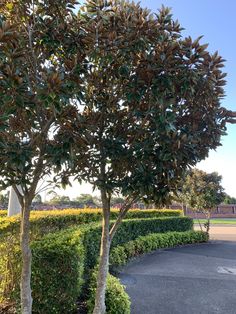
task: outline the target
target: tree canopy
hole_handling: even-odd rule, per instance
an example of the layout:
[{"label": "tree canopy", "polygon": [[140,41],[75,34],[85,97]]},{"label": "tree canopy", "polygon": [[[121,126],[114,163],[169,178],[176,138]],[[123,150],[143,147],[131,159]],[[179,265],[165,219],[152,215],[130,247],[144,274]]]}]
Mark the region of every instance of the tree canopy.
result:
[{"label": "tree canopy", "polygon": [[0,165],[0,187],[4,189],[8,186],[13,186],[22,208],[21,231],[20,237],[23,262],[22,266],[21,287],[21,305],[22,313],[32,313],[32,303],[30,283],[31,263],[31,253],[29,243],[29,225],[30,207],[35,196],[38,183],[45,175],[51,173],[53,166],[58,167],[58,162],[55,156],[60,155],[60,162],[65,160],[69,152],[68,143],[58,146],[56,142],[56,135],[58,131],[59,123],[65,117],[73,114],[72,102],[80,100],[80,90],[81,86],[79,78],[83,71],[81,62],[84,58],[83,45],[81,38],[81,32],[75,32],[80,26],[81,21],[73,12],[75,0],[44,1],[38,0],[12,1],[2,0],[0,7]]},{"label": "tree canopy", "polygon": [[192,169],[183,180],[183,184],[181,190],[181,199],[183,202],[194,210],[201,211],[207,210],[208,211],[215,210],[215,207],[223,201],[225,197],[224,189],[221,184],[222,178],[217,172],[207,173],[201,170],[197,169]]},{"label": "tree canopy", "polygon": [[61,148],[55,147],[55,136],[57,132],[58,121],[71,112],[70,102],[74,99],[79,99],[79,90],[78,73],[81,67],[78,63],[83,56],[81,52],[82,46],[79,36],[74,33],[73,29],[74,25],[79,26],[79,20],[75,18],[71,7],[76,1],[60,1],[54,4],[49,1],[27,1],[11,4],[6,1],[1,4],[0,15],[0,49],[0,96],[0,160],[1,164],[0,173],[0,183],[3,188],[12,185],[20,184],[24,192],[36,186],[36,181],[51,170],[50,156],[60,153],[62,158],[63,152],[67,150],[66,143]]},{"label": "tree canopy", "polygon": [[230,195],[226,194],[224,200],[224,204],[236,204],[236,197],[228,196]]},{"label": "tree canopy", "polygon": [[[207,51],[207,45],[201,43],[201,36],[194,41],[191,37],[183,38],[181,25],[173,19],[169,9],[163,7],[156,15],[137,4],[120,0],[87,0],[75,15],[75,0],[30,0],[10,2],[2,0],[0,10],[0,183],[3,188],[13,185],[22,206],[22,233],[21,237],[23,257],[22,284],[22,312],[31,313],[30,281],[29,210],[38,182],[45,175],[53,171],[59,175],[55,180],[67,184],[69,175],[75,175],[77,179],[89,182],[100,189],[104,215],[100,265],[98,275],[98,291],[94,314],[105,312],[105,290],[109,251],[112,238],[120,222],[135,200],[141,198],[150,202],[164,203],[171,191],[175,191],[185,170],[207,156],[209,150],[220,146],[220,136],[225,134],[227,121],[234,122],[235,114],[220,106],[220,100],[224,96],[225,74],[222,70],[224,60],[216,53],[212,54]],[[124,196],[125,200],[116,223],[110,228],[109,214],[112,194]],[[17,185],[22,185],[23,195],[17,190]]]},{"label": "tree canopy", "polygon": [[[173,19],[169,9],[164,7],[155,15],[134,2],[118,1],[94,1],[86,0],[78,14],[86,21],[84,28],[87,69],[83,76],[83,101],[76,107],[77,115],[62,125],[58,134],[58,142],[72,142],[71,171],[79,179],[90,183],[101,191],[104,219],[101,246],[101,255],[98,276],[98,286],[94,314],[105,313],[105,291],[110,243],[122,219],[134,201],[141,198],[145,201],[161,204],[165,203],[169,195],[176,190],[179,181],[186,170],[208,155],[209,150],[219,146],[221,135],[225,134],[227,122],[229,118],[227,110],[221,107],[220,101],[224,95],[225,74],[222,70],[224,59],[216,53],[212,54],[207,51],[207,44],[201,44],[201,36],[194,41],[191,37],[183,38],[181,25]],[[115,193],[124,196],[126,200],[120,210],[120,214],[114,225],[110,228],[110,196]]]},{"label": "tree canopy", "polygon": [[207,50],[207,45],[199,43],[201,39],[182,38],[181,28],[178,22],[173,20],[169,9],[163,7],[156,16],[134,3],[115,1],[110,2],[86,1],[83,16],[87,22],[85,29],[86,37],[85,43],[87,70],[83,77],[84,85],[83,101],[77,109],[78,113],[77,117],[61,127],[59,136],[62,143],[70,138],[78,144],[74,151],[76,158],[74,171],[78,178],[87,181],[111,194],[115,191],[132,198],[139,197],[162,204],[171,190],[176,190],[176,183],[188,166],[192,166],[208,155],[209,149],[213,149],[220,145],[220,136],[226,132],[224,110],[220,105],[220,101],[224,94],[223,88],[225,75],[222,70],[224,60],[216,53],[211,55]]}]

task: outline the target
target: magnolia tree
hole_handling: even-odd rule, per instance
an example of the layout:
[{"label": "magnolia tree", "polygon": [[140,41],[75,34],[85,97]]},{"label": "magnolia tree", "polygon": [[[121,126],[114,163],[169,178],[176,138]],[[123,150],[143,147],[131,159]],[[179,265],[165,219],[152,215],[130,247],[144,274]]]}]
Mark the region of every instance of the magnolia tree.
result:
[{"label": "magnolia tree", "polygon": [[[67,157],[69,144],[68,142],[58,148],[55,139],[58,130],[59,122],[73,111],[72,102],[79,99],[79,88],[80,84],[79,77],[82,70],[83,54],[81,50],[83,46],[78,32],[74,32],[73,28],[79,29],[80,20],[76,18],[73,12],[75,1],[63,0],[55,1],[46,0],[2,1],[0,8],[0,165],[0,184],[3,189],[9,186],[13,186],[21,206],[21,230],[20,239],[22,255],[21,292],[21,313],[28,314],[32,312],[32,303],[30,282],[31,270],[31,257],[29,231],[30,208],[36,193],[39,180],[43,178],[45,174],[49,174],[52,168],[52,157],[55,166],[60,166],[60,162]],[[54,157],[60,155],[60,161]]]},{"label": "magnolia tree", "polygon": [[[216,172],[211,173],[207,173],[201,170],[193,169],[187,175],[183,181],[183,184],[181,190],[181,200],[193,210],[193,211],[203,213],[207,220],[205,224],[206,232],[209,233],[210,225],[210,219],[212,211],[215,210],[216,206],[220,204],[224,200],[225,196],[224,190],[221,184],[222,177]],[[201,223],[200,225],[202,230]]]},{"label": "magnolia tree", "polygon": [[[223,66],[223,60],[217,53],[211,54],[206,50],[207,46],[200,43],[200,38],[193,40],[189,37],[183,38],[181,34],[181,28],[178,22],[173,20],[169,9],[163,7],[157,14],[153,15],[146,9],[141,8],[139,4],[122,1],[95,1],[85,1],[84,7],[80,8],[79,15],[87,22],[84,27],[87,70],[83,77],[84,85],[83,101],[79,106],[75,104],[77,114],[68,121],[67,116],[58,133],[57,141],[63,143],[70,140],[78,143],[72,148],[70,171],[100,190],[103,210],[103,217],[101,243],[94,314],[105,314],[105,297],[106,281],[109,265],[109,253],[112,240],[121,221],[134,202],[138,199],[146,200],[160,204],[165,202],[167,197],[176,187],[185,170],[207,156],[209,151],[220,145],[220,136],[225,133],[227,120],[233,121],[234,113],[230,113],[219,105],[224,93],[223,89],[225,75],[221,70]],[[125,199],[116,222],[111,224],[110,217],[111,195],[122,195]]]},{"label": "magnolia tree", "polygon": [[[200,45],[200,39],[182,38],[180,25],[172,19],[169,9],[162,8],[157,15],[151,15],[149,11],[136,4],[123,1],[86,1],[75,17],[74,0],[28,0],[12,2],[2,0],[0,10],[0,164],[1,187],[13,186],[21,205],[21,240],[22,258],[21,299],[22,313],[29,314],[33,310],[30,285],[31,255],[29,244],[29,224],[30,206],[36,193],[38,181],[53,170],[60,173],[58,178],[65,184],[69,174],[75,174],[77,178],[91,183],[100,190],[103,210],[103,223],[96,297],[94,313],[105,313],[105,293],[111,241],[124,216],[137,199],[163,204],[170,192],[175,191],[177,183],[186,169],[207,156],[209,150],[220,145],[220,136],[224,134],[226,121],[234,122],[235,114],[220,107],[220,100],[223,95],[224,75],[221,71],[223,60],[217,53],[212,55],[206,51],[207,45]],[[126,198],[116,222],[111,225],[110,220],[111,195],[116,193]],[[22,186],[22,193],[17,189],[17,185]]]}]

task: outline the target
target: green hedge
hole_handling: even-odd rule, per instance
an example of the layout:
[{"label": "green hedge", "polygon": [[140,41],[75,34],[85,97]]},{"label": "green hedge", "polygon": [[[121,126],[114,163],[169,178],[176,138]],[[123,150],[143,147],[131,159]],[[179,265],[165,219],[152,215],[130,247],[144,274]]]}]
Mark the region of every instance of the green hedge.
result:
[{"label": "green hedge", "polygon": [[[34,313],[39,313],[52,314],[65,312],[70,313],[75,307],[75,296],[79,295],[83,285],[83,280],[87,278],[81,274],[88,274],[89,269],[94,268],[98,260],[101,233],[101,225],[96,223],[75,229],[68,229],[54,234],[50,234],[46,236],[39,241],[35,241],[32,246],[33,261],[32,266],[32,286],[34,303],[33,304]],[[185,217],[176,217],[172,218],[147,219],[139,220],[126,220],[121,225],[113,239],[112,248],[125,242],[130,241],[141,235],[146,235],[150,233],[186,230],[192,230],[192,220]]]},{"label": "green hedge", "polygon": [[[19,216],[16,217],[4,218],[0,218],[0,302],[1,302],[7,299],[13,301],[18,299],[19,289],[20,259],[19,232],[20,218]],[[101,210],[59,210],[42,212],[44,211],[32,211],[31,220],[31,241],[39,240],[46,234],[59,231],[63,232],[64,229],[80,225],[86,225],[91,222],[96,222],[101,220]],[[93,237],[95,237],[94,245],[90,245],[91,249],[85,254],[85,267],[92,267],[96,262],[96,255],[99,249],[100,234],[95,232],[93,229],[91,230],[84,228],[88,231],[84,232],[84,244],[93,242]],[[140,217],[140,215],[144,217],[153,217],[173,215],[177,216],[182,214],[182,211],[164,210],[131,210],[126,217]],[[164,222],[165,228],[171,230],[175,224],[172,219],[181,219],[180,228],[187,224],[191,225],[191,221],[188,218],[176,217]],[[150,232],[156,232],[157,228],[161,229],[160,225],[161,220],[154,229],[149,229],[150,222],[147,224],[143,223],[144,218],[141,222],[143,225],[143,234]],[[140,234],[136,233],[136,231],[131,222],[129,225],[130,231],[133,234],[133,238],[128,238],[130,241]],[[120,229],[118,233],[118,238],[121,239],[126,236],[121,234],[123,229]],[[118,214],[117,210],[111,213],[112,218],[116,217]],[[117,244],[121,244],[119,240]]]},{"label": "green hedge", "polygon": [[[12,217],[0,218],[0,296],[0,303],[7,298],[14,296],[16,290],[18,292],[18,287],[19,269],[20,262],[19,249],[20,215]],[[101,221],[102,213],[100,209],[68,209],[64,210],[40,211],[31,211],[31,241],[39,239],[46,234],[60,231],[75,226],[88,224],[88,223]],[[177,210],[131,210],[127,213],[127,217],[144,217],[175,216],[181,216],[183,211]],[[117,217],[119,210],[112,210],[111,214],[111,218]]]},{"label": "green hedge", "polygon": [[[131,304],[130,299],[128,295],[125,291],[125,290],[124,286],[120,283],[119,279],[115,277],[110,274],[108,274],[106,292],[105,298],[106,308],[106,314],[130,314],[130,306]],[[96,287],[96,279],[97,271],[94,271],[91,277],[90,286],[90,295],[89,299],[87,303],[88,314],[92,314],[94,306],[95,301]]]},{"label": "green hedge", "polygon": [[[80,224],[85,224],[102,220],[102,211],[99,209],[66,209],[64,210],[38,211],[31,211],[31,233],[37,238],[42,236],[47,233],[54,232],[60,230]],[[178,217],[183,216],[183,212],[180,210],[130,210],[126,215],[125,219],[137,219],[150,218],[173,217]],[[7,232],[14,233],[19,233],[20,225],[20,215],[12,217],[1,217],[0,222],[0,235]],[[111,220],[116,219],[119,213],[119,210],[111,210]]]},{"label": "green hedge", "polygon": [[142,254],[146,253],[162,248],[167,248],[176,246],[181,245],[195,243],[208,242],[209,236],[207,233],[199,231],[186,231],[184,232],[178,232],[158,233],[150,234],[145,236],[141,236],[134,240],[126,243],[122,245],[117,246],[111,250],[110,259],[110,263],[112,268],[126,264],[130,258],[136,257]]},{"label": "green hedge", "polygon": [[76,300],[80,294],[83,284],[84,262],[84,249],[81,236],[81,231],[77,229],[63,231],[56,234],[47,235],[43,240],[35,241],[32,245],[32,285],[33,307],[33,312],[41,314],[44,313],[73,313],[76,309]]},{"label": "green hedge", "polygon": [[[185,217],[175,217],[171,218],[142,219],[124,220],[121,225],[118,229],[112,242],[112,247],[116,246],[129,241],[133,240],[141,235],[146,235],[152,233],[162,233],[174,231],[187,231],[193,229],[193,222],[191,218]],[[85,257],[85,261],[86,267],[92,268],[96,263],[100,245],[101,230],[97,231],[97,229],[85,229],[84,236],[84,245],[90,249],[86,250]]]},{"label": "green hedge", "polygon": [[[184,232],[170,232],[162,234],[157,233],[155,234],[149,234],[145,236],[141,236],[134,240],[118,246],[111,250],[110,259],[110,266],[113,268],[126,264],[130,258],[162,248],[167,248],[185,244],[207,242],[208,240],[208,234],[200,231],[186,231]],[[130,302],[128,296],[119,280],[109,274],[107,282],[106,301],[106,314],[130,314]],[[88,309],[88,314],[91,314],[94,306],[96,289],[96,272],[94,272],[90,284],[90,292],[89,299],[87,303]]]}]

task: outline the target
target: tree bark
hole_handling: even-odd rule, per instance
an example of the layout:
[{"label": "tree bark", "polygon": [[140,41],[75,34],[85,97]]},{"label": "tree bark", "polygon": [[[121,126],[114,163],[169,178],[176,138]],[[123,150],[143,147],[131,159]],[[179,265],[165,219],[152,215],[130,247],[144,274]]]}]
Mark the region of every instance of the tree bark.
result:
[{"label": "tree bark", "polygon": [[197,212],[195,211],[194,212],[196,221],[197,220],[201,231],[203,231],[202,228],[202,226],[199,219],[197,215]]},{"label": "tree bark", "polygon": [[126,214],[128,212],[132,205],[138,198],[134,196],[127,200],[127,202],[121,207],[120,212],[115,223],[113,225],[110,231],[110,240],[111,242],[118,228]]},{"label": "tree bark", "polygon": [[205,223],[206,231],[209,235],[210,225],[210,221],[211,215],[210,211],[208,212],[206,212],[206,216],[207,222]]},{"label": "tree bark", "polygon": [[21,280],[20,284],[21,290],[21,310],[22,314],[31,314],[32,312],[32,306],[31,283],[31,261],[32,259],[30,245],[30,220],[29,222],[30,214],[30,206],[26,203],[22,209],[21,232],[20,238],[22,257],[22,263]]},{"label": "tree bark", "polygon": [[107,277],[109,269],[109,260],[110,242],[111,242],[109,233],[110,221],[110,199],[105,195],[107,194],[102,190],[103,215],[102,234],[100,250],[100,256],[98,272],[97,279],[97,285],[95,301],[95,306],[92,314],[103,314],[106,312],[105,299],[106,285]]}]

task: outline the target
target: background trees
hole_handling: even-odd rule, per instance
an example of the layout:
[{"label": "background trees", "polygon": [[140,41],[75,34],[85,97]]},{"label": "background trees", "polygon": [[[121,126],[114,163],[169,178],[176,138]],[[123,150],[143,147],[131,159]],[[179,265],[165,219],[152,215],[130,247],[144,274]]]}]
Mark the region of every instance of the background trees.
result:
[{"label": "background trees", "polygon": [[236,204],[236,197],[232,197],[227,194],[226,194],[223,202],[225,203],[223,204]]},{"label": "background trees", "polygon": [[211,173],[207,173],[203,171],[196,169],[192,169],[183,180],[183,183],[181,191],[181,200],[193,210],[197,212],[201,212],[206,216],[207,222],[205,223],[206,231],[209,232],[211,211],[224,200],[225,196],[224,190],[221,184],[222,177],[215,172]]}]

